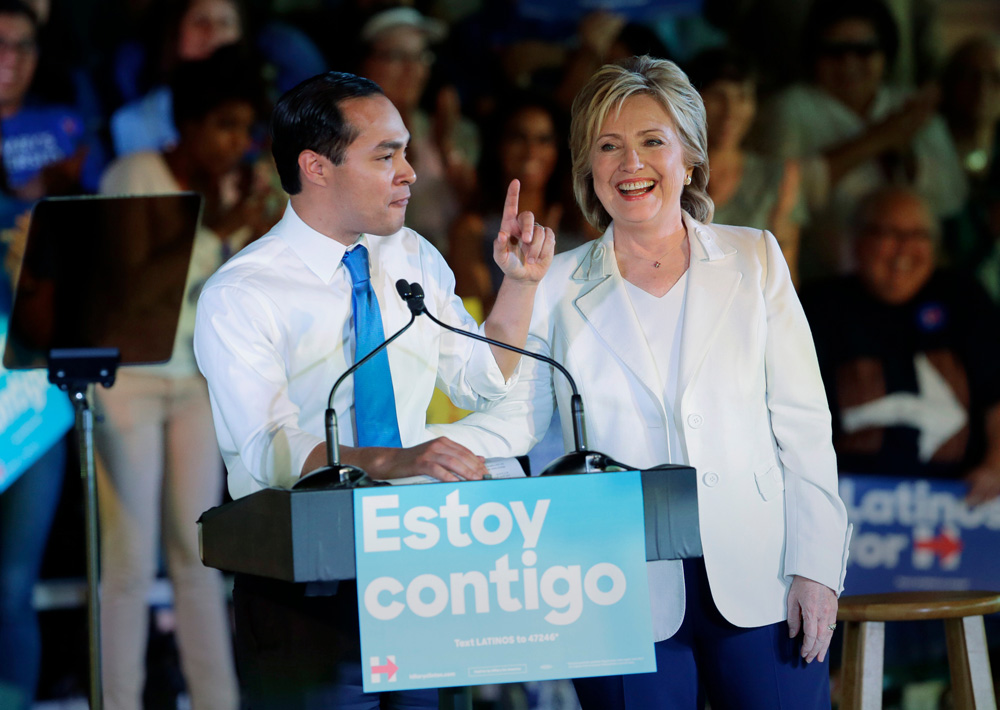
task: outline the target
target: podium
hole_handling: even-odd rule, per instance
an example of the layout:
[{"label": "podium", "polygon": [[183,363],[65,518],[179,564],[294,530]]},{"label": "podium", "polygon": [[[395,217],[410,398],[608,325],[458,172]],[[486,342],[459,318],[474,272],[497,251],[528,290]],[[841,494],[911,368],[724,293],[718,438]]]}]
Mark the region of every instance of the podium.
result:
[{"label": "podium", "polygon": [[[309,490],[265,489],[205,512],[198,521],[201,557],[204,564],[224,571],[249,574],[290,582],[331,582],[355,579],[353,492],[349,489]],[[643,494],[647,561],[679,559],[702,556],[698,515],[696,471],[687,465],[641,471]],[[575,475],[558,477],[567,488],[573,486]],[[496,482],[487,480],[462,485],[489,486]],[[617,475],[609,472],[584,474],[604,476]],[[396,486],[394,492],[403,492],[407,486]]]},{"label": "podium", "polygon": [[[230,572],[242,573],[294,583],[317,583],[319,590],[327,583],[355,579],[355,526],[353,489],[311,490],[265,489],[205,512],[198,521],[201,556],[206,565]],[[698,516],[696,471],[688,466],[670,466],[640,472],[643,503],[646,561],[695,558],[702,554]],[[440,708],[451,710],[471,710],[471,694],[466,687],[439,688]],[[579,482],[575,475],[545,477],[568,491]],[[439,484],[430,483],[413,486],[394,486],[385,488],[405,499],[407,492]],[[479,491],[506,482],[486,480],[459,484],[459,488],[474,487]],[[614,476],[619,474],[610,472],[582,474],[588,476]]]}]

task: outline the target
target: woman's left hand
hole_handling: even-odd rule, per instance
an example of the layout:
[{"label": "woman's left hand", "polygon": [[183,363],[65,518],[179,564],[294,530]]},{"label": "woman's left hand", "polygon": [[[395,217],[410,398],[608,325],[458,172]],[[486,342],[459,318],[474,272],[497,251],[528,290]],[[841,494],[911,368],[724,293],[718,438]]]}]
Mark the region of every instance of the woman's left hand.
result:
[{"label": "woman's left hand", "polygon": [[795,575],[789,591],[787,601],[789,635],[792,639],[802,632],[801,656],[809,663],[817,659],[821,662],[825,659],[833,633],[830,627],[836,625],[838,602],[836,595],[832,590],[824,585],[804,577]]},{"label": "woman's left hand", "polygon": [[500,229],[494,244],[494,259],[503,272],[505,276],[516,281],[536,283],[544,276],[552,260],[554,252],[555,236],[552,228],[544,227],[536,223],[534,214],[529,211],[518,213],[519,181],[515,179],[510,184],[506,197]]}]

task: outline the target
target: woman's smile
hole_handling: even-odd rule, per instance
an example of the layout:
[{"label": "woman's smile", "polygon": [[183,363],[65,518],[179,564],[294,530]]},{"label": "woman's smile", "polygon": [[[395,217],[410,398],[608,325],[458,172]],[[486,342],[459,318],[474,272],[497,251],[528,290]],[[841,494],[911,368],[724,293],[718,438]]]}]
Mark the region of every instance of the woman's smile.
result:
[{"label": "woman's smile", "polygon": [[649,193],[656,186],[656,181],[651,179],[634,179],[621,181],[617,186],[618,191],[627,199],[638,199]]}]

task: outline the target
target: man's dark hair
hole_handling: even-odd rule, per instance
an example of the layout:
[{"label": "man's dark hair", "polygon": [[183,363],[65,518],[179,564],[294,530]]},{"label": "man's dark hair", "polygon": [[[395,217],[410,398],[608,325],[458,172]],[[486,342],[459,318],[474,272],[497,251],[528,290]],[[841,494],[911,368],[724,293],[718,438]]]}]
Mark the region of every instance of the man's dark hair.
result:
[{"label": "man's dark hair", "polygon": [[290,195],[298,194],[302,188],[297,159],[303,150],[311,150],[327,158],[336,166],[344,162],[347,148],[359,135],[359,129],[346,121],[339,105],[346,100],[384,94],[381,88],[370,80],[351,74],[331,71],[305,80],[280,97],[273,111],[271,123],[272,153],[283,189]]},{"label": "man's dark hair", "polygon": [[183,62],[178,66],[170,83],[174,124],[180,130],[187,121],[199,121],[224,104],[234,102],[245,102],[251,105],[258,117],[265,117],[268,110],[263,80],[251,56],[236,44],[217,49],[210,57],[203,60]]}]

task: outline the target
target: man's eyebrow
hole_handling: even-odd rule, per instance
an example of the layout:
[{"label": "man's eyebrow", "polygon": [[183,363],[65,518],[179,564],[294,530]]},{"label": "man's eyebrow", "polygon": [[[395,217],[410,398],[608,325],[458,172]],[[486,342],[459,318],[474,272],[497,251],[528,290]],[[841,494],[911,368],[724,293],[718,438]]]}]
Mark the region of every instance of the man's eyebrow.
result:
[{"label": "man's eyebrow", "polygon": [[383,141],[376,145],[374,149],[376,151],[391,150],[395,151],[405,148],[409,141],[409,137],[408,135],[405,141],[391,140]]}]

